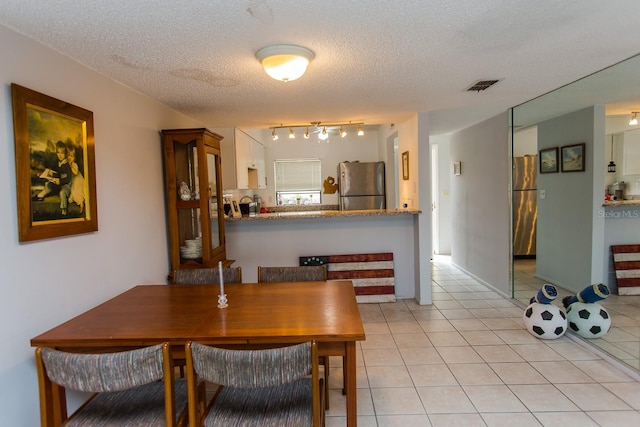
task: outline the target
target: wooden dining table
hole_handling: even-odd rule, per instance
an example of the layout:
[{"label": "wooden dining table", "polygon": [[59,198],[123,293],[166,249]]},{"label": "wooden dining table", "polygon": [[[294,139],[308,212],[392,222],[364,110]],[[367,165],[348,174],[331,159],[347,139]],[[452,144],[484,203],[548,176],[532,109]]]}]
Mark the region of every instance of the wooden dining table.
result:
[{"label": "wooden dining table", "polygon": [[224,284],[228,302],[227,308],[218,308],[219,285],[139,285],[31,339],[31,346],[44,346],[74,352],[107,351],[135,348],[165,342],[171,343],[175,357],[183,357],[185,344],[190,341],[212,344],[247,346],[294,343],[314,340],[318,342],[319,356],[340,356],[344,358],[344,383],[346,398],[347,426],[357,426],[356,342],[366,339],[352,283],[348,281],[322,281],[318,282],[257,283]]}]

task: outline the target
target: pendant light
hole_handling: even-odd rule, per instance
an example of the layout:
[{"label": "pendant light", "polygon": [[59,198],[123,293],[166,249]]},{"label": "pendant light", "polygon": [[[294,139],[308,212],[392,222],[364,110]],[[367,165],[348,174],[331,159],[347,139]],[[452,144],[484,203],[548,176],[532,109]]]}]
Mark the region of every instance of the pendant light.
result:
[{"label": "pendant light", "polygon": [[611,159],[608,165],[608,173],[615,173],[616,171],[616,165],[613,159],[613,133],[611,136]]}]

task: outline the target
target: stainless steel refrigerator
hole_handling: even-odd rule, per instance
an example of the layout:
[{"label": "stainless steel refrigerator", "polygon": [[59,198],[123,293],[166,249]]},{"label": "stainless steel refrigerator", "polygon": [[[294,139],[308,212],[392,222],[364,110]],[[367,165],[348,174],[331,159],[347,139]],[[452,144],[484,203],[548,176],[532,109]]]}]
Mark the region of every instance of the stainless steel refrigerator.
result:
[{"label": "stainless steel refrigerator", "polygon": [[338,165],[339,203],[340,210],[361,210],[386,209],[385,186],[385,163],[381,161],[379,162],[343,162]]},{"label": "stainless steel refrigerator", "polygon": [[517,257],[534,257],[536,253],[537,197],[536,179],[537,177],[537,156],[532,155],[521,157],[515,157],[513,165],[514,169],[513,178],[513,234],[514,240],[513,251],[513,255]]}]

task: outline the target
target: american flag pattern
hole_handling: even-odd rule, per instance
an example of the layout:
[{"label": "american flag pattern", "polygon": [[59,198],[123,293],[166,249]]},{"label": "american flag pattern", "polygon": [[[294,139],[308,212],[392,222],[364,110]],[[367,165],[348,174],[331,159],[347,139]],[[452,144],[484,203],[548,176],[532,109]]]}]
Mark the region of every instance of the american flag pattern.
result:
[{"label": "american flag pattern", "polygon": [[640,243],[633,245],[612,245],[613,258],[619,295],[640,295]]},{"label": "american flag pattern", "polygon": [[300,266],[311,265],[327,265],[328,280],[351,280],[353,283],[357,301],[363,303],[395,302],[395,287],[393,253],[373,253],[369,254],[325,255],[299,257]]}]

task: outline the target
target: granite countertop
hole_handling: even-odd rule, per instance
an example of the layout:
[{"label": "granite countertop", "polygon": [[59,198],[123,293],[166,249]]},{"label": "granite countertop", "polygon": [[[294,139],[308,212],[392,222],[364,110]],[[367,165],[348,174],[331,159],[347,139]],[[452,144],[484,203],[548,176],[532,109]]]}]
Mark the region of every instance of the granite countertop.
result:
[{"label": "granite countertop", "polygon": [[224,218],[228,221],[245,221],[268,220],[281,220],[301,218],[307,219],[310,218],[325,218],[330,217],[334,218],[366,216],[381,216],[404,215],[413,215],[420,214],[422,211],[415,209],[397,209],[375,210],[352,210],[342,211],[333,209],[327,210],[290,210],[257,214],[254,216],[244,216],[240,218]]},{"label": "granite countertop", "polygon": [[631,200],[627,200],[609,201],[605,201],[603,204],[604,207],[611,207],[632,206],[640,206],[640,199],[635,199]]}]

